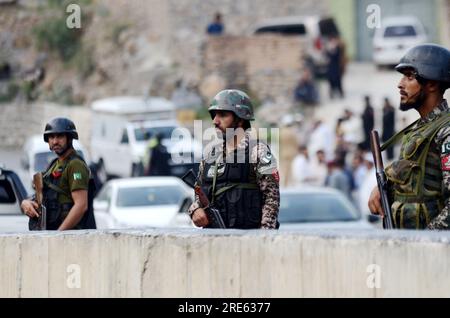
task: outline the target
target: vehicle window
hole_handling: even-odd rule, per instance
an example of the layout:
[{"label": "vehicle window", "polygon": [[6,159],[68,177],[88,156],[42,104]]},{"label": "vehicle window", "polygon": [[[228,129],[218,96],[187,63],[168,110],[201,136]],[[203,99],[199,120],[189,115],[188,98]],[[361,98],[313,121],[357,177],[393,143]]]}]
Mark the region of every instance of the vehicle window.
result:
[{"label": "vehicle window", "polygon": [[13,189],[9,181],[7,180],[0,180],[0,203],[6,203],[11,204],[16,202],[16,197]]},{"label": "vehicle window", "polygon": [[183,193],[181,188],[177,186],[163,186],[159,187],[153,186],[144,186],[140,187],[133,187],[119,188],[117,196],[117,203],[116,201],[118,207],[133,207],[146,206],[167,205],[180,204],[183,197]]},{"label": "vehicle window", "polygon": [[110,201],[112,188],[111,186],[107,186],[102,188],[96,197],[96,200],[100,201],[104,201],[108,202]]},{"label": "vehicle window", "polygon": [[313,222],[349,221],[358,219],[359,217],[358,213],[351,203],[343,197],[338,195],[325,193],[317,194],[282,193],[280,203],[279,223]]},{"label": "vehicle window", "polygon": [[40,153],[35,153],[34,164],[34,171],[43,172],[47,168],[51,161],[55,159],[57,155],[50,151],[46,152]]},{"label": "vehicle window", "polygon": [[124,144],[128,144],[129,143],[128,134],[126,129],[123,130],[125,131],[123,131],[120,143]]},{"label": "vehicle window", "polygon": [[172,126],[167,126],[169,127],[144,127],[136,128],[134,131],[136,141],[143,141],[148,140],[158,133],[161,133],[163,139],[170,139],[173,131],[176,127]]},{"label": "vehicle window", "polygon": [[291,25],[282,25],[270,26],[262,27],[256,30],[255,32],[256,34],[267,33],[276,33],[286,35],[305,35],[307,32],[304,24],[293,24]]},{"label": "vehicle window", "polygon": [[384,37],[388,38],[391,37],[400,37],[417,36],[416,31],[414,27],[410,25],[406,25],[402,26],[393,26],[385,28]]}]

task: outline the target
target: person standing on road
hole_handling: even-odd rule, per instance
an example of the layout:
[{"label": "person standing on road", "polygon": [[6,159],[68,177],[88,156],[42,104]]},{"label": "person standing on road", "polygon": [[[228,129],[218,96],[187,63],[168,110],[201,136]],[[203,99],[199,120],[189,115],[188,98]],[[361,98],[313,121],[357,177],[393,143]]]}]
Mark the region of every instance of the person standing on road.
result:
[{"label": "person standing on road", "polygon": [[[400,110],[405,111],[413,108],[421,114],[419,119],[395,135],[383,145],[382,149],[391,146],[397,141],[402,140],[399,159],[386,167],[385,171],[388,181],[391,185],[391,209],[395,228],[441,230],[450,228],[450,110],[446,101],[443,97],[445,90],[450,87],[450,51],[444,47],[432,44],[425,44],[412,47],[400,61],[396,67],[397,71],[403,74],[398,86],[400,93]],[[372,214],[383,214],[378,188],[374,188],[369,199],[368,205]]]},{"label": "person standing on road", "polygon": [[[51,150],[57,155],[57,159],[53,160],[47,169],[43,174],[43,204],[47,209],[46,218],[47,230],[96,229],[92,206],[92,201],[94,190],[94,182],[90,178],[90,172],[88,167],[84,161],[77,153],[73,147],[72,143],[73,139],[78,139],[78,134],[75,125],[70,119],[64,118],[54,118],[45,125],[44,141],[48,143]],[[41,216],[38,212],[38,204],[34,199],[26,199],[21,202],[21,209],[30,219],[29,226],[30,230],[37,229],[37,225]]]},{"label": "person standing on road", "polygon": [[[382,141],[385,142],[391,138],[395,133],[395,109],[391,104],[387,96],[384,100],[383,112],[382,123]],[[387,159],[391,161],[394,157],[394,147],[390,147],[386,150],[387,152]]]},{"label": "person standing on road", "polygon": [[[252,138],[250,121],[254,120],[253,106],[247,94],[238,90],[230,89],[219,92],[212,101],[208,110],[210,114],[222,147],[213,147],[200,164],[197,185],[200,185],[210,201],[218,209],[227,228],[244,229],[278,229],[278,215],[280,198],[279,189],[279,177],[276,160],[269,149],[268,145]],[[210,227],[207,215],[196,197],[195,202],[189,207],[189,213],[195,225],[201,227]]]}]

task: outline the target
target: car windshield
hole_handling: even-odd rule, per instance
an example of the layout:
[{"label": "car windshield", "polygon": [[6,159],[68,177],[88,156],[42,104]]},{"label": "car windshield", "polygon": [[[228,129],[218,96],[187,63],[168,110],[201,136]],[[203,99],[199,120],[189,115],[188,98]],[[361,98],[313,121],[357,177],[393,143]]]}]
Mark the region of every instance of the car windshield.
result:
[{"label": "car windshield", "polygon": [[342,195],[330,193],[281,193],[279,220],[280,223],[316,222],[325,222],[350,221],[359,219],[359,214],[350,202]]},{"label": "car windshield", "polygon": [[[52,160],[56,158],[56,154],[52,152],[48,151],[49,152],[35,153],[34,171],[39,172],[45,171]],[[81,150],[77,150],[77,153],[83,158],[84,158],[84,154]]]},{"label": "car windshield", "polygon": [[176,127],[172,126],[169,126],[165,127],[141,127],[134,129],[134,132],[136,141],[143,141],[148,140],[154,136],[155,134],[160,133],[162,134],[162,139],[170,139],[173,131]]},{"label": "car windshield", "polygon": [[177,186],[142,186],[138,187],[127,187],[119,188],[117,196],[117,207],[140,207],[145,206],[168,205],[180,204],[183,197],[183,192],[181,188]]},{"label": "car windshield", "polygon": [[386,28],[384,33],[384,37],[386,38],[393,37],[409,37],[416,36],[416,32],[413,26],[409,25],[405,25],[401,26],[391,26]]}]

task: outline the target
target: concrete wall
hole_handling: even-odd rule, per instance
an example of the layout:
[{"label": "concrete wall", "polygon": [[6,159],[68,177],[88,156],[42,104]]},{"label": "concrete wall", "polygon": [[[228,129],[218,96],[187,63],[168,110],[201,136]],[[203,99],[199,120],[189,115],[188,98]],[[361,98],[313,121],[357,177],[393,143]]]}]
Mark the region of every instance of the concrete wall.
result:
[{"label": "concrete wall", "polygon": [[135,231],[115,232],[77,232],[0,235],[0,297],[398,297],[450,297],[450,236],[446,233],[404,232],[317,232],[305,231],[301,233],[254,231],[207,231],[203,230],[155,231],[142,232]]},{"label": "concrete wall", "polygon": [[42,134],[46,124],[51,118],[58,117],[68,117],[73,120],[79,133],[80,140],[89,151],[90,143],[91,115],[89,107],[75,106],[70,107],[49,103],[36,103],[32,104],[14,103],[12,104],[0,104],[0,147],[11,147],[16,148],[22,146],[28,137],[34,134]]}]

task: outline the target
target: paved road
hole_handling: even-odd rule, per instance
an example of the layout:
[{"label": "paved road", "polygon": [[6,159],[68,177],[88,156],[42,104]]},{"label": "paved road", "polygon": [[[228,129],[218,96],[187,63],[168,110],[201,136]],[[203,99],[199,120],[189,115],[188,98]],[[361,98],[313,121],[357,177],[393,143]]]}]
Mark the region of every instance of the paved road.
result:
[{"label": "paved road", "polygon": [[[322,103],[317,109],[315,116],[321,118],[334,127],[336,123],[337,118],[341,117],[345,108],[352,110],[357,115],[362,114],[364,107],[363,97],[368,94],[371,98],[373,106],[375,110],[375,128],[381,129],[381,122],[383,101],[384,97],[388,97],[393,105],[397,108],[399,101],[399,95],[397,85],[402,75],[394,70],[377,70],[375,66],[370,63],[351,63],[348,68],[344,78],[345,99],[336,99],[330,100],[328,96],[328,83],[324,81],[320,83],[320,90]],[[416,111],[412,110],[407,112],[397,112],[398,118],[397,122],[398,126],[397,129],[401,128],[402,124],[402,119],[404,118],[405,124],[413,121],[419,117]]]}]

